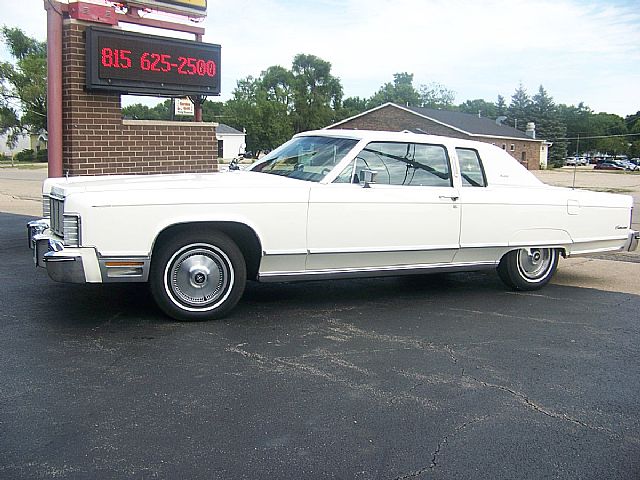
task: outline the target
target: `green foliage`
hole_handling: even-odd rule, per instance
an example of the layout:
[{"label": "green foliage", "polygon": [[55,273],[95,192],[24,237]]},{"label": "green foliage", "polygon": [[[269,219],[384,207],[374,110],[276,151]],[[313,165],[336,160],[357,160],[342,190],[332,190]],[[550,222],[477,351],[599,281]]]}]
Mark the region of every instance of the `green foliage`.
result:
[{"label": "green foliage", "polygon": [[420,106],[430,108],[439,108],[446,109],[452,107],[455,96],[454,92],[448,89],[443,85],[436,82],[432,82],[428,84],[422,84],[418,91],[413,85],[413,79],[414,75],[406,72],[393,74],[394,79],[393,83],[389,82],[383,85],[367,102],[368,108],[373,108],[386,103],[391,102],[403,106]]},{"label": "green foliage", "polygon": [[14,147],[19,136],[40,131],[46,129],[46,44],[29,37],[20,28],[9,28],[5,26],[1,29],[2,40],[8,48],[16,62],[0,62],[0,134],[8,133],[8,144]]},{"label": "green foliage", "polygon": [[507,124],[522,131],[526,130],[526,124],[529,120],[529,111],[532,102],[530,98],[522,84],[521,83],[512,96],[511,102],[507,110]]},{"label": "green foliage", "polygon": [[498,114],[498,110],[496,104],[480,99],[473,100],[468,100],[464,102],[458,106],[458,110],[464,113],[475,114],[473,115],[481,114],[479,116],[493,119],[497,118]]},{"label": "green foliage", "polygon": [[419,94],[420,96],[420,106],[428,108],[441,109],[452,109],[455,97],[455,93],[444,86],[436,82],[431,82],[428,84],[424,84],[420,86]]},{"label": "green foliage", "polygon": [[19,162],[32,162],[36,160],[35,154],[34,150],[30,149],[24,149],[14,155],[14,161]]},{"label": "green foliage", "polygon": [[535,122],[536,132],[536,137],[544,139],[555,139],[549,150],[548,159],[548,163],[552,166],[556,167],[564,165],[564,161],[567,155],[566,131],[566,126],[562,121],[557,108],[552,98],[541,85],[537,94],[532,97],[528,115],[529,121]]},{"label": "green foliage", "polygon": [[413,87],[413,79],[414,75],[406,72],[393,74],[393,83],[389,82],[383,85],[368,101],[368,108],[373,108],[389,102],[395,103],[399,105],[409,105],[416,106],[420,105],[420,93]]},{"label": "green foliage", "polygon": [[343,93],[342,86],[339,79],[331,74],[331,64],[313,55],[297,54],[293,61],[290,79],[292,83],[294,128],[296,132],[313,130],[325,127],[335,120],[335,109],[339,107]]}]

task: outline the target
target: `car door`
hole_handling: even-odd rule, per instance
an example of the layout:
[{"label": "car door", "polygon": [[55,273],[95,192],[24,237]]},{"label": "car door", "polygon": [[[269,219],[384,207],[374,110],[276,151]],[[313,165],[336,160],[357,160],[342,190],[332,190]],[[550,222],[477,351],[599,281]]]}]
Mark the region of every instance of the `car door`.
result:
[{"label": "car door", "polygon": [[[315,185],[310,191],[307,237],[308,252],[307,271],[404,269],[419,268],[451,262],[459,247],[460,217],[457,189],[453,187],[450,161],[445,146],[397,142],[374,142],[367,145],[333,183]],[[359,181],[363,171],[376,171],[376,182],[366,183]]]}]

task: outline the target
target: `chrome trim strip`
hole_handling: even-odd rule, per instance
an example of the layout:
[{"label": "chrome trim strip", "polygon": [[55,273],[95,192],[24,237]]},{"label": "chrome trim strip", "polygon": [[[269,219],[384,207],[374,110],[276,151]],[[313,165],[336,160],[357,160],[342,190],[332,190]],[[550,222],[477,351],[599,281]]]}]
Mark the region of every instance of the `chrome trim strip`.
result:
[{"label": "chrome trim strip", "polygon": [[294,249],[292,250],[263,250],[263,256],[280,255],[305,255],[309,252],[305,249]]},{"label": "chrome trim strip", "polygon": [[452,245],[423,245],[411,246],[373,247],[361,247],[339,248],[317,248],[309,249],[308,254],[346,254],[359,253],[382,253],[405,252],[421,251],[444,250],[458,250],[459,248],[458,244]]},{"label": "chrome trim strip", "polygon": [[266,283],[269,282],[313,280],[345,278],[359,278],[389,276],[396,276],[428,273],[437,271],[440,272],[449,272],[472,271],[492,269],[497,266],[497,262],[490,261],[488,262],[476,262],[452,264],[448,263],[406,265],[383,267],[370,267],[346,269],[335,269],[304,271],[278,272],[267,272],[258,274],[258,281]]}]

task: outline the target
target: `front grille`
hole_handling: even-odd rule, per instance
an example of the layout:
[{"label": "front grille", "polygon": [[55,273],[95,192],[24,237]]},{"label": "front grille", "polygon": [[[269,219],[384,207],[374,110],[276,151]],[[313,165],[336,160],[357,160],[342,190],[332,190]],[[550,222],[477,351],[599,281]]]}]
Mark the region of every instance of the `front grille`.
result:
[{"label": "front grille", "polygon": [[60,237],[64,237],[64,199],[56,197],[50,197],[50,227],[53,232]]},{"label": "front grille", "polygon": [[45,218],[49,218],[50,216],[50,198],[48,195],[44,195],[43,198],[43,217]]}]

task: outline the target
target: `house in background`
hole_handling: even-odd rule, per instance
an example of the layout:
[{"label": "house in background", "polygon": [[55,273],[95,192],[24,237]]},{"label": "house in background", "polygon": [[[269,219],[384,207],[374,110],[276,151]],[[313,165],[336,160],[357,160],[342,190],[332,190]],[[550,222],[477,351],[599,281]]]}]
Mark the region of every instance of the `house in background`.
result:
[{"label": "house in background", "polygon": [[218,159],[221,160],[225,159],[228,160],[235,158],[245,153],[246,145],[246,133],[243,132],[224,124],[220,123],[216,128],[216,137],[218,148]]},{"label": "house in background", "polygon": [[7,144],[8,135],[6,134],[0,136],[0,154],[10,157],[24,150],[30,149],[34,151],[34,156],[38,151],[47,149],[48,139],[47,133],[44,129],[39,132],[28,136],[24,135],[18,137],[18,141],[14,147],[10,148]]},{"label": "house in background", "polygon": [[5,135],[0,135],[0,154],[8,157],[12,157],[13,155],[22,151],[23,150],[31,148],[31,143],[30,138],[26,136],[22,136],[18,137],[18,141],[15,147],[12,148],[7,145],[8,134],[3,134]]},{"label": "house in background", "polygon": [[491,119],[465,113],[432,109],[420,107],[402,106],[392,103],[387,103],[326,127],[326,129],[356,129],[398,131],[408,131],[416,133],[439,135],[491,143],[505,150],[530,170],[535,170],[547,167],[548,149],[550,144],[544,140],[535,138],[535,127],[533,123],[528,124],[526,133]]}]

